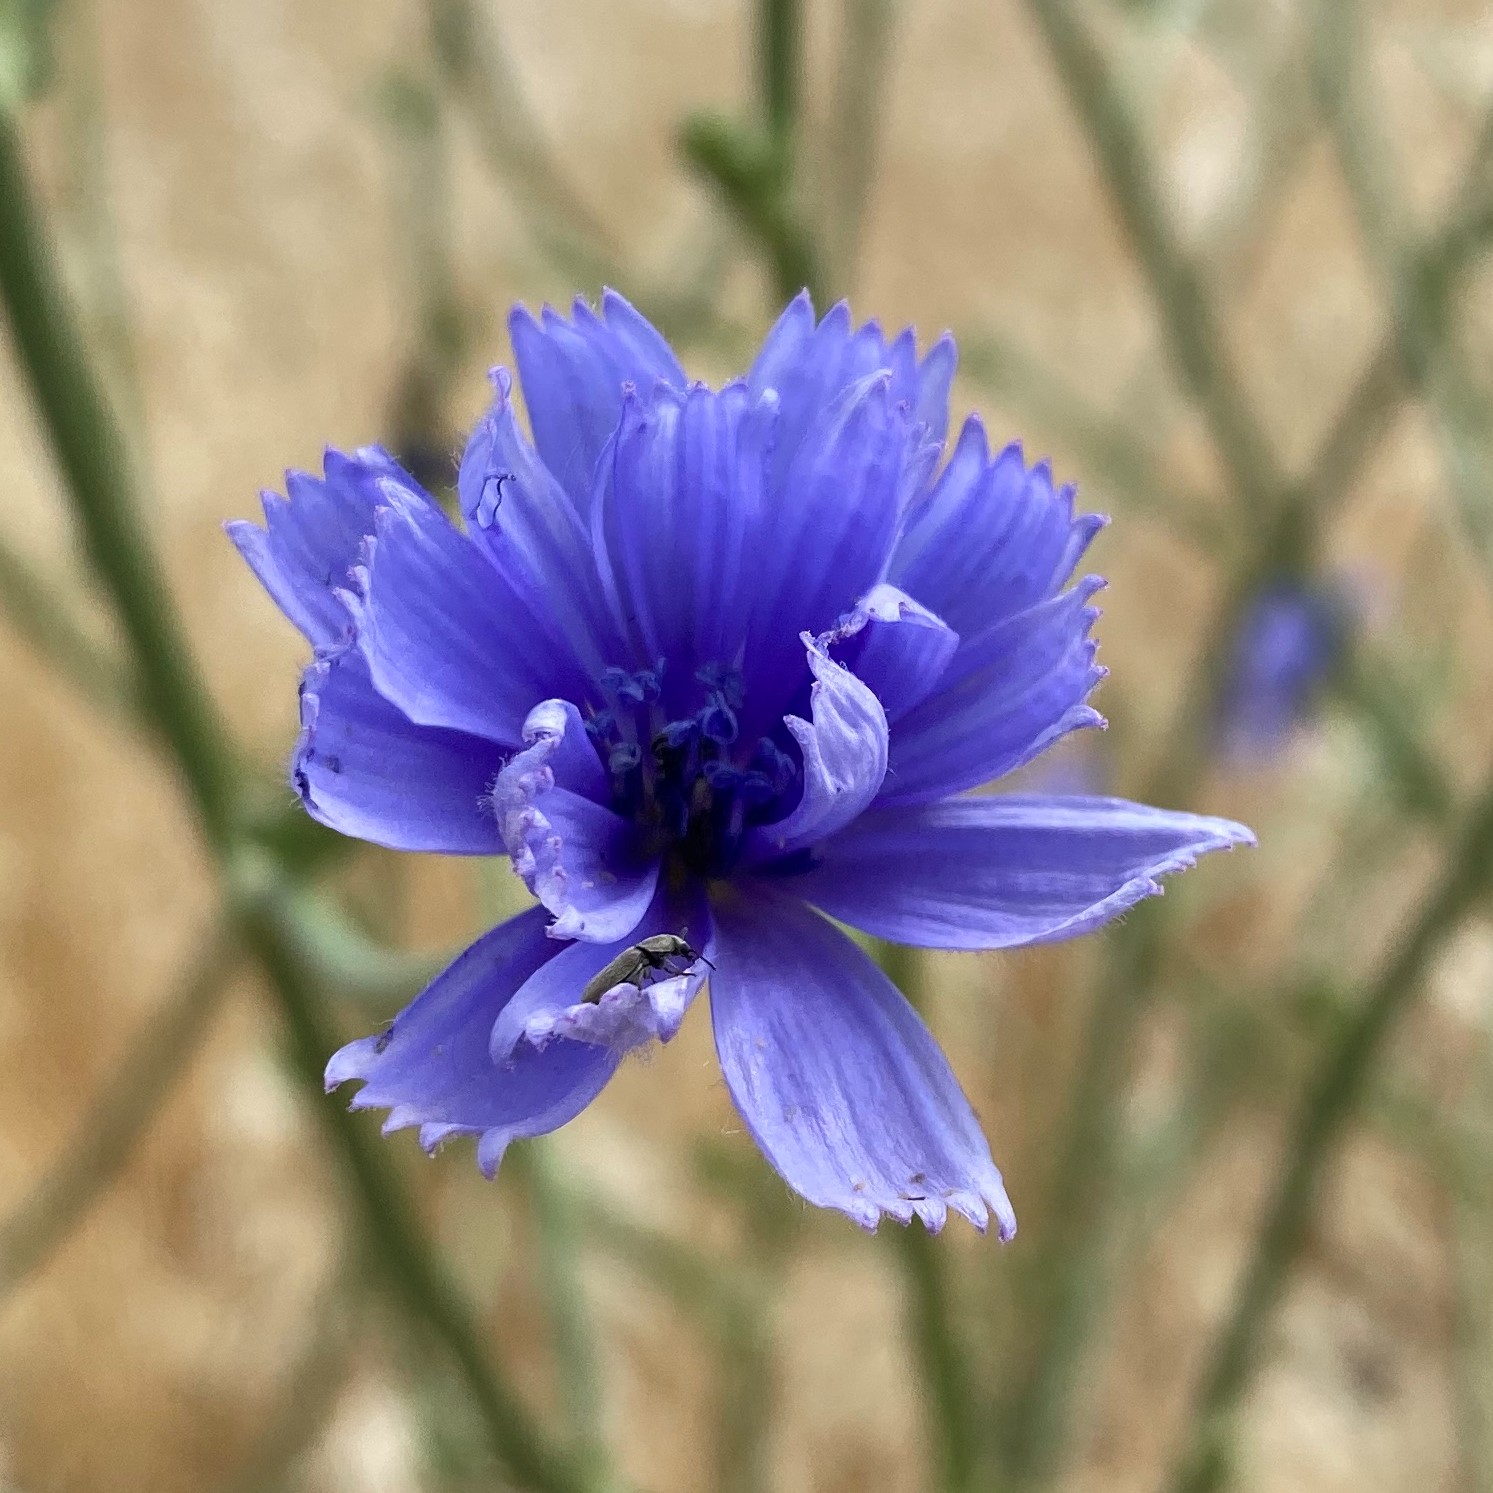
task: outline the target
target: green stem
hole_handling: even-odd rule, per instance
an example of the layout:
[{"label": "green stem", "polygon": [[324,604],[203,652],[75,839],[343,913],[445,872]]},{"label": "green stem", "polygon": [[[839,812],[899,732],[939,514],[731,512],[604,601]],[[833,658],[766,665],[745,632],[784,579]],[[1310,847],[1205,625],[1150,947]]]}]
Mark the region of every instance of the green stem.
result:
[{"label": "green stem", "polygon": [[144,705],[168,742],[198,806],[210,838],[220,843],[228,836],[233,815],[232,755],[226,730],[207,693],[170,600],[166,577],[144,531],[126,448],[102,392],[60,280],[55,255],[47,241],[25,169],[18,121],[0,110],[0,291],[10,329],[55,455],[69,485],[90,559],[109,589],[135,658]]},{"label": "green stem", "polygon": [[234,893],[243,938],[268,975],[290,1043],[296,1075],[311,1094],[393,1285],[413,1316],[424,1321],[454,1360],[482,1416],[494,1454],[514,1479],[543,1493],[575,1493],[584,1486],[567,1463],[548,1447],[483,1350],[468,1312],[419,1230],[409,1201],[351,1113],[320,1098],[322,1068],[335,1043],[319,1017],[317,993],[287,946],[276,918],[277,867],[266,855],[237,845],[229,744],[201,683],[158,562],[140,522],[123,442],[100,388],[56,269],[56,260],[25,170],[16,120],[0,113],[0,288],[22,367],[42,416],[81,524],[89,556],[120,617],[140,675],[143,706],[174,752],[202,826]]},{"label": "green stem", "polygon": [[766,131],[785,164],[791,159],[799,112],[802,23],[799,0],[757,0],[757,42],[759,54],[760,92]]},{"label": "green stem", "polygon": [[1254,1373],[1289,1270],[1302,1250],[1319,1184],[1389,1035],[1420,989],[1430,959],[1493,880],[1493,787],[1491,783],[1467,818],[1447,865],[1339,1040],[1324,1057],[1286,1147],[1287,1160],[1252,1247],[1242,1281],[1211,1352],[1185,1450],[1170,1485],[1178,1493],[1200,1493],[1220,1487],[1228,1478],[1227,1454],[1242,1397]]},{"label": "green stem", "polygon": [[[916,1222],[892,1236],[903,1268],[907,1297],[907,1313],[929,1415],[929,1440],[940,1462],[938,1486],[945,1493],[965,1493],[975,1487],[980,1448],[973,1390],[965,1356],[953,1327],[954,1306],[947,1276],[945,1249]],[[877,961],[915,1008],[922,1009],[918,952],[911,948],[884,943],[876,946]]]},{"label": "green stem", "polygon": [[40,579],[10,546],[0,539],[0,609],[6,620],[82,698],[111,715],[138,724],[140,717],[138,694],[123,664],[90,638],[58,599],[59,583]]},{"label": "green stem", "polygon": [[1196,401],[1233,480],[1241,508],[1256,521],[1278,504],[1287,484],[1269,442],[1225,354],[1226,343],[1211,293],[1171,227],[1158,184],[1163,178],[1151,160],[1128,105],[1099,50],[1065,0],[1028,0],[1028,7],[1044,37],[1067,96],[1083,125],[1114,207],[1135,250],[1137,261],[1151,288],[1170,354],[1184,383]]},{"label": "green stem", "polygon": [[580,1269],[581,1220],[573,1196],[564,1184],[549,1141],[542,1138],[511,1151],[507,1166],[517,1173],[528,1196],[537,1236],[537,1252],[551,1337],[575,1458],[591,1487],[610,1488],[612,1479],[605,1429],[605,1412],[595,1331]]}]

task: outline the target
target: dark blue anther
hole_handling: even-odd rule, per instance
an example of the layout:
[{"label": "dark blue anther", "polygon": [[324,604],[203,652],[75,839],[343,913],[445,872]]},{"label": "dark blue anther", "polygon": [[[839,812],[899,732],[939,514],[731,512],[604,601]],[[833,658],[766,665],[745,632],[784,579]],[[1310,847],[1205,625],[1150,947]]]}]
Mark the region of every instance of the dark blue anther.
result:
[{"label": "dark blue anther", "polygon": [[601,743],[606,741],[616,734],[617,726],[616,715],[610,710],[602,710],[595,713],[586,723],[586,731],[593,741]]},{"label": "dark blue anther", "polygon": [[722,692],[713,692],[699,718],[701,731],[710,740],[722,746],[732,745],[740,732],[736,716]]},{"label": "dark blue anther", "polygon": [[631,683],[631,677],[627,671],[615,666],[610,666],[603,670],[600,681],[601,687],[606,694],[613,697],[618,696],[623,687]]},{"label": "dark blue anther", "polygon": [[754,758],[754,765],[765,774],[772,785],[774,794],[781,794],[798,774],[798,766],[790,756],[779,748],[770,738],[764,737],[759,742],[757,752]]},{"label": "dark blue anther", "polygon": [[743,776],[739,791],[743,801],[750,807],[757,807],[770,802],[777,797],[778,792],[769,777],[761,771],[751,770]]},{"label": "dark blue anther", "polygon": [[703,774],[707,782],[716,793],[725,793],[737,790],[743,782],[743,774],[736,768],[728,763],[712,760],[704,764]]}]

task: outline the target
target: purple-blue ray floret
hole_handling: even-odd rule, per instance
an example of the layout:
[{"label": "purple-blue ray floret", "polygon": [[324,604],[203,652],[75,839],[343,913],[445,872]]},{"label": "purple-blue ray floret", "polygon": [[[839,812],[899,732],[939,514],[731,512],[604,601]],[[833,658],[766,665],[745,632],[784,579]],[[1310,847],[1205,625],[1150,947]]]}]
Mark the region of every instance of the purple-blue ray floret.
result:
[{"label": "purple-blue ray floret", "polygon": [[[328,455],[323,478],[291,474],[285,497],[267,496],[265,528],[236,522],[229,533],[273,599],[312,645],[291,780],[308,813],[341,832],[397,849],[509,857],[538,905],[480,938],[382,1033],[353,1042],[330,1058],[327,1083],[360,1082],[354,1105],[387,1110],[387,1128],[416,1127],[427,1150],[469,1134],[489,1175],[510,1142],[560,1127],[595,1098],[627,1052],[671,1040],[707,983],[721,1071],[748,1131],[792,1189],[873,1229],[884,1216],[938,1231],[951,1211],[1010,1238],[1015,1217],[978,1120],[932,1035],[885,974],[829,920],[914,946],[992,950],[1069,938],[1101,927],[1207,851],[1252,842],[1240,824],[1104,798],[981,792],[1074,730],[1104,724],[1088,699],[1102,675],[1091,636],[1099,577],[1074,575],[1103,520],[1076,512],[1074,493],[1013,444],[994,452],[975,416],[946,449],[956,346],[856,323],[843,303],[818,318],[806,294],[789,304],[743,376],[715,390],[689,378],[663,336],[610,290],[596,309],[515,311],[509,322],[527,430],[503,368],[458,469],[459,524],[378,448]],[[647,940],[688,951],[652,964],[629,955]]]}]

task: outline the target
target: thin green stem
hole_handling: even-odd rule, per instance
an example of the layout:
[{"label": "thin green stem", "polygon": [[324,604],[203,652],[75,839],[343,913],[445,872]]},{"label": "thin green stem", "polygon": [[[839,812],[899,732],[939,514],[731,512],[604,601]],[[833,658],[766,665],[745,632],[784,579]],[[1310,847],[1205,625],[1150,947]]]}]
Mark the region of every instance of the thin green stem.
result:
[{"label": "thin green stem", "polygon": [[[954,1310],[943,1247],[916,1222],[893,1235],[904,1276],[907,1314],[929,1416],[929,1441],[940,1466],[937,1486],[945,1493],[967,1493],[976,1486],[980,1444],[968,1363],[953,1326]],[[880,966],[914,1006],[921,1009],[922,999],[918,953],[911,948],[882,943],[875,950]]]},{"label": "thin green stem", "polygon": [[91,639],[58,597],[59,584],[41,579],[7,543],[0,539],[0,614],[83,699],[110,715],[138,724],[141,716],[138,695],[123,663]]},{"label": "thin green stem", "polygon": [[756,30],[759,61],[759,89],[766,132],[785,163],[791,158],[797,129],[800,100],[802,28],[799,0],[757,0]]},{"label": "thin green stem", "polygon": [[420,1231],[407,1197],[353,1115],[320,1097],[323,1065],[334,1044],[320,1017],[318,993],[283,938],[278,920],[279,868],[266,854],[239,845],[233,808],[232,759],[225,734],[205,691],[138,512],[127,456],[57,274],[55,257],[25,171],[16,121],[0,114],[0,287],[22,368],[41,413],[99,578],[114,603],[140,675],[144,707],[175,754],[201,825],[229,880],[243,939],[265,970],[288,1036],[295,1074],[310,1093],[393,1286],[411,1315],[424,1323],[451,1356],[480,1412],[494,1455],[514,1480],[543,1493],[577,1493],[585,1487],[573,1468],[546,1443],[483,1349],[468,1311]]},{"label": "thin green stem", "polygon": [[109,589],[133,653],[145,706],[167,741],[198,806],[210,838],[221,843],[229,833],[234,810],[232,755],[226,730],[204,686],[171,601],[165,575],[145,533],[127,451],[101,389],[61,283],[53,250],[46,238],[25,169],[18,121],[0,110],[0,292],[10,330],[56,458],[67,480],[90,559]]},{"label": "thin green stem", "polygon": [[542,1278],[546,1314],[575,1458],[590,1487],[607,1488],[613,1481],[605,1429],[605,1407],[595,1329],[580,1268],[581,1218],[572,1194],[564,1184],[550,1142],[541,1138],[511,1152],[507,1164],[517,1174],[529,1200],[537,1238],[536,1256]]},{"label": "thin green stem", "polygon": [[1073,12],[1069,0],[1028,0],[1028,8],[1042,33],[1067,96],[1084,127],[1117,215],[1132,243],[1138,263],[1149,284],[1171,358],[1185,386],[1196,401],[1228,469],[1241,509],[1257,524],[1278,505],[1287,485],[1276,456],[1228,359],[1221,320],[1204,279],[1183,248],[1171,224],[1159,188],[1162,177],[1150,157],[1129,106],[1097,46]]},{"label": "thin green stem", "polygon": [[0,1224],[0,1302],[49,1257],[117,1177],[195,1051],[221,1001],[239,949],[232,928],[225,924],[210,933],[171,995],[134,1038],[125,1055],[76,1124],[72,1141],[16,1208]]},{"label": "thin green stem", "polygon": [[830,275],[840,294],[853,293],[887,111],[886,94],[896,17],[897,0],[843,0],[842,40],[825,159],[817,164],[818,198],[823,205],[819,225]]},{"label": "thin green stem", "polygon": [[[316,1102],[313,1106],[346,1176],[366,1234],[394,1292],[443,1345],[458,1370],[482,1418],[494,1456],[516,1482],[544,1493],[583,1493],[588,1486],[579,1470],[544,1441],[526,1408],[496,1370],[478,1336],[469,1311],[452,1279],[423,1236],[410,1198],[397,1181],[360,1119],[339,1103]],[[256,853],[240,852],[230,869],[246,943],[261,964],[277,996],[292,1068],[309,1094],[319,1094],[326,1057],[336,1047],[333,1035],[321,1018],[318,994],[279,932],[284,896],[274,864]]]},{"label": "thin green stem", "polygon": [[1493,786],[1491,782],[1468,815],[1441,875],[1369,989],[1357,1012],[1322,1061],[1285,1148],[1286,1162],[1251,1249],[1242,1280],[1209,1357],[1184,1451],[1169,1486],[1177,1493],[1204,1493],[1222,1486],[1229,1476],[1228,1454],[1242,1397],[1257,1367],[1289,1271],[1305,1241],[1319,1185],[1389,1036],[1420,990],[1429,961],[1493,879]]}]

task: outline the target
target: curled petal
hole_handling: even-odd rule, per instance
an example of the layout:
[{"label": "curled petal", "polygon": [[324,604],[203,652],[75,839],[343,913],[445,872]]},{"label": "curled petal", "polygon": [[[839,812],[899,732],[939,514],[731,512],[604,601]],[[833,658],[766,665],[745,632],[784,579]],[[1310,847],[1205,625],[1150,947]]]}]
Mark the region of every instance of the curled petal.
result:
[{"label": "curled petal", "polygon": [[803,639],[815,681],[811,690],[812,722],[791,715],[784,720],[802,750],[803,792],[799,804],[781,821],[750,830],[744,848],[748,864],[788,855],[849,825],[877,797],[888,766],[888,728],[885,712],[871,688],[828,657],[819,644],[805,635]]},{"label": "curled petal", "polygon": [[735,1104],[759,1147],[792,1188],[816,1205],[839,1209],[870,1230],[884,1214],[906,1224],[915,1216],[936,1233],[952,1208],[983,1230],[992,1211],[1003,1240],[1015,1234],[1015,1218],[976,1117],[930,1032],[883,972],[845,936],[795,899],[754,886],[737,897],[724,893],[715,903],[719,968],[712,980],[712,1014],[720,1063]]},{"label": "curled petal", "polygon": [[1087,603],[1103,582],[1092,576],[1068,592],[1012,617],[970,642],[962,641],[937,689],[898,722],[892,737],[883,801],[903,803],[932,801],[992,781],[1018,768],[1072,730],[1105,724],[1102,717],[1085,702],[1105,671],[1094,662],[1095,645],[1088,635],[1099,611]]},{"label": "curled petal", "polygon": [[659,874],[659,860],[644,853],[637,828],[586,795],[594,781],[580,765],[583,751],[593,754],[575,706],[563,701],[546,701],[532,711],[522,731],[527,745],[497,776],[491,799],[501,835],[516,871],[553,916],[552,937],[609,943],[632,932],[652,901]]},{"label": "curled petal", "polygon": [[[696,893],[672,896],[661,890],[638,925],[625,937],[608,944],[578,942],[570,945],[530,978],[495,1023],[491,1036],[491,1054],[502,1065],[526,1046],[543,1049],[555,1040],[566,1039],[601,1046],[619,1055],[654,1041],[667,1042],[675,1036],[689,1007],[707,977],[714,946],[708,911]],[[704,960],[684,972],[645,980],[641,986],[628,981],[608,989],[596,1003],[580,999],[587,984],[619,954],[641,940],[660,933],[677,933],[704,955]]]},{"label": "curled petal", "polygon": [[996,795],[956,798],[933,804],[872,809],[839,835],[816,848],[816,864],[791,883],[792,890],[833,917],[879,937],[902,943],[952,949],[988,949],[1056,941],[1090,932],[1162,888],[1157,878],[1188,868],[1204,853],[1254,843],[1251,831],[1233,821],[1159,809],[1112,798]]},{"label": "curled petal", "polygon": [[435,505],[419,486],[381,447],[368,446],[348,455],[328,449],[322,479],[295,470],[286,474],[287,497],[267,492],[262,494],[265,528],[238,519],[225,525],[226,532],[279,608],[315,647],[333,647],[347,635],[349,614],[335,593],[348,583],[349,572],[359,559],[363,542],[374,530],[374,511],[388,499],[381,494],[385,482],[399,487],[411,504]]},{"label": "curled petal", "polygon": [[540,457],[582,512],[588,511],[593,476],[600,454],[617,426],[626,384],[649,390],[659,378],[682,389],[687,380],[665,339],[621,296],[609,289],[603,293],[600,315],[578,297],[569,320],[545,306],[538,321],[525,309],[517,306],[509,317],[510,333],[535,445]]},{"label": "curled petal", "polygon": [[598,1094],[616,1068],[618,1057],[602,1048],[564,1041],[550,1044],[543,1052],[530,1048],[500,1069],[489,1056],[489,1034],[512,995],[556,954],[556,945],[546,937],[544,910],[535,908],[489,932],[456,960],[381,1034],[350,1043],[332,1057],[325,1072],[328,1091],[349,1080],[363,1081],[351,1107],[388,1109],[385,1132],[419,1125],[421,1142],[429,1151],[457,1134],[479,1136],[478,1162],[492,1176],[509,1142],[550,1132],[574,1117]]},{"label": "curled petal", "polygon": [[502,751],[490,741],[463,733],[414,724],[373,688],[364,659],[353,646],[321,656],[304,673],[300,696],[301,732],[293,758],[291,779],[309,815],[339,832],[394,849],[465,854],[501,854],[505,847],[496,821],[486,806],[486,796],[503,763]]},{"label": "curled petal", "polygon": [[894,723],[935,690],[959,644],[959,637],[940,618],[893,586],[881,582],[864,597],[840,625],[820,639],[820,644],[832,649],[851,672],[869,686],[883,706],[888,721]]}]

